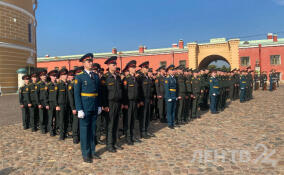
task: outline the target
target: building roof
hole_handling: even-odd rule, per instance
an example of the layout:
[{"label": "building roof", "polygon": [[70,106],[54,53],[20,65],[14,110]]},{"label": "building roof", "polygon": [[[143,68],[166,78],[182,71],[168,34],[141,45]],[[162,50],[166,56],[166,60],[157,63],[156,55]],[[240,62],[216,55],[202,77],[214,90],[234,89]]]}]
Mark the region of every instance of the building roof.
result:
[{"label": "building roof", "polygon": [[240,41],[239,47],[242,48],[258,47],[259,47],[259,43],[260,45],[261,43],[262,47],[275,46],[277,46],[284,45],[284,38],[277,38],[279,39],[275,42],[274,43],[273,39],[256,40],[242,41]]},{"label": "building roof", "polygon": [[[144,53],[139,53],[139,50],[129,51],[118,51],[117,54],[113,54],[112,52],[98,53],[93,53],[95,59],[96,58],[108,58],[112,56],[116,56],[118,55],[122,57],[137,56],[159,55],[165,54],[178,53],[184,53],[188,52],[188,50],[186,46],[182,49],[178,48],[168,48],[150,49],[144,49]],[[39,62],[57,61],[68,60],[66,59],[71,60],[78,59],[83,56],[83,54],[81,55],[70,55],[64,56],[46,57],[41,57],[37,58],[38,63]]]},{"label": "building roof", "polygon": [[[139,49],[132,51],[118,51],[116,55],[111,52],[99,53],[93,53],[95,59],[96,58],[108,58],[112,56],[118,56],[118,55],[122,57],[139,56],[158,55],[176,53],[187,53],[188,49],[186,45],[185,45],[183,49],[181,49],[178,47],[165,48],[153,49],[148,49],[144,48],[144,53],[139,53]],[[284,45],[284,38],[277,38],[279,39],[275,42],[271,39],[258,40],[240,41],[239,48],[250,48],[259,47],[259,43],[263,46],[261,47],[279,46]],[[65,56],[45,57],[41,57],[37,58],[37,62],[61,61],[64,60],[74,60],[78,59],[84,55],[82,54],[78,55],[69,55]],[[209,43],[197,43],[195,44],[201,45],[214,44],[223,43],[227,43],[226,38],[217,38],[213,39],[211,38]]]}]

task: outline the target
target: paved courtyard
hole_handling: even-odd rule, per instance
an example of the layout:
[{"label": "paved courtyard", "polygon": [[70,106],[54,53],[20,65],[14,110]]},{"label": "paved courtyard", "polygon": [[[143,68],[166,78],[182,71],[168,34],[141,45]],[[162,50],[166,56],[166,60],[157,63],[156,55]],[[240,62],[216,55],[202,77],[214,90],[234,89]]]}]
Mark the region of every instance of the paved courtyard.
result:
[{"label": "paved courtyard", "polygon": [[151,123],[151,128],[157,137],[145,140],[141,143],[130,146],[123,144],[123,137],[121,141],[125,149],[113,154],[106,151],[104,145],[98,145],[97,150],[103,159],[95,161],[91,164],[83,163],[80,150],[80,146],[72,144],[72,139],[68,139],[62,142],[58,140],[58,137],[51,137],[47,134],[43,135],[39,132],[33,133],[29,130],[23,130],[20,123],[21,117],[18,105],[18,99],[16,95],[4,96],[0,97],[0,175],[5,174],[92,174],[117,174],[121,175],[125,174],[133,175],[138,174],[148,175],[192,174],[255,174],[259,175],[276,174],[284,174],[284,87],[280,87],[277,91],[272,92],[264,91],[260,91],[254,92],[254,99],[246,103],[232,102],[225,111],[217,115],[212,115],[208,112],[202,115],[201,119],[195,120],[188,124],[174,130],[170,130],[164,125],[157,122]]}]

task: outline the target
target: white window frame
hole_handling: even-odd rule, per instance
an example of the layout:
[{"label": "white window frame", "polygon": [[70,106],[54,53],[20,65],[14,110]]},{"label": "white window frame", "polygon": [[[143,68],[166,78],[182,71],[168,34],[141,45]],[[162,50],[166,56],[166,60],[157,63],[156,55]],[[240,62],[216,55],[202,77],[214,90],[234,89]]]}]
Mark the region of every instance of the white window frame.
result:
[{"label": "white window frame", "polygon": [[[244,56],[240,58],[241,67],[242,66],[250,66],[251,65],[251,61],[250,56]],[[242,64],[242,59],[244,58],[248,58],[248,64],[246,65]]]},{"label": "white window frame", "polygon": [[[281,65],[281,55],[270,55],[270,65]],[[276,56],[279,56],[279,64],[272,64],[271,60],[273,56],[274,57]],[[275,59],[276,58],[274,58],[274,59]]]}]

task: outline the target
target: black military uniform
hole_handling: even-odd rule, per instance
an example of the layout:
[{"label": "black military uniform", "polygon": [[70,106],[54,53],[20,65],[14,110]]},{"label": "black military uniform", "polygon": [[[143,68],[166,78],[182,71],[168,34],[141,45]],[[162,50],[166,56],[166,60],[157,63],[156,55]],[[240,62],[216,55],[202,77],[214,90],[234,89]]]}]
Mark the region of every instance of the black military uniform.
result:
[{"label": "black military uniform", "polygon": [[[141,116],[139,117],[140,133],[141,137],[147,139],[152,136],[154,136],[153,134],[148,131],[148,130],[150,123],[150,107],[152,100],[153,96],[152,91],[152,85],[153,87],[152,79],[151,79],[147,76],[148,75],[143,73],[138,77],[138,81],[140,89],[140,98],[143,104],[143,105],[141,108]],[[139,65],[142,69],[146,69],[146,71],[149,67],[149,63],[148,61]]]},{"label": "black military uniform", "polygon": [[[109,111],[106,122],[107,122],[107,148],[109,152],[115,152],[117,148],[118,149],[122,149],[123,148],[116,144],[117,140],[117,136],[119,117],[121,107],[122,95],[122,86],[120,77],[116,75],[116,73],[107,72],[102,78],[101,82],[102,82],[103,87],[102,104],[104,108],[109,108]],[[108,59],[105,63],[106,64],[116,64],[117,57],[113,56]]]},{"label": "black military uniform", "polygon": [[[107,112],[103,111],[97,116],[96,125],[96,130],[95,139],[96,145],[98,144],[102,144],[102,145],[106,143],[104,142],[100,139],[102,134],[103,129],[105,129],[106,125],[105,119],[106,113]],[[101,68],[100,64],[96,63],[95,62],[92,66],[93,72],[99,75],[100,80],[101,78],[103,74],[104,73],[100,74]],[[100,81],[101,83],[101,80]]]},{"label": "black military uniform", "polygon": [[[30,125],[29,107],[28,104],[32,105],[31,104],[29,89],[29,84],[24,84],[19,90],[19,102],[21,106],[22,112],[22,120],[23,128],[25,129],[29,129]],[[28,75],[24,75],[22,78],[22,80],[30,80],[30,77]]]},{"label": "black military uniform", "polygon": [[[186,96],[187,92],[186,81],[186,77],[182,74],[178,74],[176,79],[177,83],[177,98],[178,96],[177,105],[177,125],[182,124],[184,124],[186,119],[186,115],[185,111],[186,105]],[[180,66],[176,68],[182,71],[184,70],[183,66]]]},{"label": "black military uniform", "polygon": [[[38,111],[39,99],[39,95],[38,97],[39,90],[38,86],[36,82],[33,82],[29,84],[30,98],[32,105],[29,109],[30,111],[30,125],[32,129],[32,132],[35,132],[37,130],[38,120],[38,115],[39,109]],[[34,73],[30,76],[33,78],[37,78],[37,74],[35,73]]]},{"label": "black military uniform", "polygon": [[189,97],[186,101],[186,122],[190,121],[192,118],[192,97],[191,99],[192,91],[192,69],[188,70],[189,74],[186,76],[186,80],[187,96]]},{"label": "black military uniform", "polygon": [[[47,104],[46,103],[48,97],[47,86],[47,82],[42,80],[41,80],[36,84],[38,85],[39,97],[39,103],[41,107],[39,107],[39,123],[42,135],[43,134],[45,134],[47,130],[48,112],[46,108]],[[46,76],[47,72],[45,69],[44,71],[40,72],[39,77]]]},{"label": "black military uniform", "polygon": [[[137,117],[137,106],[140,100],[139,97],[139,85],[135,76],[130,74],[126,76],[123,81],[123,95],[124,93],[123,100],[123,105],[126,106],[127,106],[128,111],[126,123],[124,123],[126,128],[126,138],[127,142],[129,145],[133,145],[134,140],[133,136],[133,132],[134,128],[135,120]],[[137,61],[133,60],[126,65],[126,69],[133,68],[137,67],[136,66],[136,62]]]},{"label": "black military uniform", "polygon": [[260,87],[262,87],[262,90],[267,90],[267,74],[265,72],[262,72],[261,76],[260,74]]},{"label": "black military uniform", "polygon": [[[192,118],[200,118],[200,109],[199,104],[200,100],[201,88],[202,85],[201,84],[200,77],[199,76],[195,76],[193,77],[191,83],[192,81]],[[196,73],[199,71],[197,70],[193,71]]]},{"label": "black military uniform", "polygon": [[[48,113],[48,129],[50,133],[50,136],[55,136],[56,124],[57,119],[56,116],[56,107],[59,107],[58,102],[58,97],[57,99],[58,93],[58,87],[56,82],[54,81],[53,83],[52,81],[47,84],[48,98],[46,102],[46,104],[49,108]],[[51,76],[56,77],[58,73],[58,71],[56,70],[52,70],[54,71],[50,71],[48,74],[51,78]]]},{"label": "black military uniform", "polygon": [[[158,107],[159,118],[161,122],[166,122],[166,114],[165,107],[164,92],[165,90],[164,85],[165,77],[162,75],[160,75],[156,77],[155,84],[157,97],[158,103],[157,105]],[[165,66],[161,66],[161,67],[157,69],[157,71],[161,71],[162,69],[165,70]]]},{"label": "black military uniform", "polygon": [[[68,100],[68,86],[67,81],[60,80],[58,84],[57,83],[58,89],[58,104],[60,108],[58,117],[59,125],[60,140],[64,140],[65,138],[65,126],[66,126],[65,122],[67,118],[67,114]],[[59,71],[59,76],[67,75],[68,74],[68,70],[64,68]]]}]

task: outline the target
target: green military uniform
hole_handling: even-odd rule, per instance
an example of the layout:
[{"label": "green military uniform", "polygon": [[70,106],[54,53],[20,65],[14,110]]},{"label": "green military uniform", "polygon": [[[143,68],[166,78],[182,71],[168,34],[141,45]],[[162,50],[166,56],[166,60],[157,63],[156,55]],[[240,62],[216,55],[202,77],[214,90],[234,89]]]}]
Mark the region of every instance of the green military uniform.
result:
[{"label": "green military uniform", "polygon": [[[165,109],[164,92],[164,81],[165,77],[161,75],[157,77],[155,81],[156,91],[158,102],[158,108],[159,118],[161,122],[166,122],[166,114]],[[160,69],[164,68],[162,67],[160,68],[158,69]]]},{"label": "green military uniform", "polygon": [[200,79],[200,77],[193,77],[191,82],[192,88],[192,96],[193,94],[192,103],[192,118],[200,118],[200,109],[199,105],[200,101],[200,97],[202,85]]},{"label": "green military uniform", "polygon": [[30,98],[32,106],[29,108],[30,116],[30,125],[32,129],[33,133],[34,132],[37,130],[38,120],[38,110],[39,112],[38,108],[39,102],[38,91],[39,91],[37,83],[30,83],[29,86]]},{"label": "green military uniform", "polygon": [[176,79],[177,81],[177,97],[181,97],[181,99],[178,99],[177,104],[177,123],[175,124],[183,124],[186,120],[186,114],[185,110],[186,106],[186,98],[187,90],[186,83],[186,79],[184,75],[180,74],[181,75],[178,75]]},{"label": "green military uniform", "polygon": [[[22,110],[22,121],[23,127],[24,129],[28,129],[30,126],[29,120],[30,122],[29,109],[28,104],[32,104],[31,103],[29,91],[29,85],[26,85],[26,84],[21,87],[20,86],[19,93],[19,101],[20,105],[23,105]],[[28,76],[23,76],[23,78],[21,79],[29,78]]]},{"label": "green military uniform", "polygon": [[42,107],[43,108],[39,108],[39,123],[41,131],[43,134],[46,133],[47,128],[48,114],[47,110],[46,109],[47,104],[46,103],[48,96],[47,87],[47,83],[42,81],[40,81],[36,84],[38,84],[39,92],[39,103]]},{"label": "green military uniform", "polygon": [[[102,98],[102,106],[105,107],[109,107],[109,112],[106,118],[107,128],[107,147],[108,151],[113,152],[117,151],[114,149],[121,149],[121,147],[116,144],[117,142],[117,137],[119,118],[120,111],[121,107],[122,97],[122,85],[120,76],[108,72],[102,77],[101,81],[103,90],[102,93],[103,93]],[[114,57],[109,58],[105,63],[106,64],[116,64],[116,59],[118,58],[114,56]]]},{"label": "green military uniform", "polygon": [[64,82],[60,80],[61,81],[57,84],[58,90],[58,97],[57,101],[60,108],[59,112],[58,113],[58,119],[57,119],[59,126],[60,140],[64,140],[65,136],[65,122],[67,114],[67,107],[68,101],[67,103],[68,97],[68,91],[67,93],[68,87],[67,82]]},{"label": "green military uniform", "polygon": [[185,109],[186,117],[186,122],[187,122],[192,119],[192,98],[190,97],[192,94],[192,75],[188,75],[186,78],[186,86],[187,96],[190,98],[186,99],[186,111]]},{"label": "green military uniform", "polygon": [[68,96],[69,112],[70,120],[68,128],[70,128],[66,131],[72,131],[73,143],[77,144],[79,141],[79,120],[77,116],[77,114],[73,114],[72,111],[75,110],[76,110],[75,104],[74,93],[74,80],[68,83]]},{"label": "green military uniform", "polygon": [[250,71],[247,76],[248,84],[248,94],[247,99],[249,100],[253,98],[252,94],[253,92],[253,77]]},{"label": "green military uniform", "polygon": [[[48,115],[48,129],[50,133],[50,136],[55,136],[56,124],[57,119],[56,116],[57,110],[56,112],[56,107],[59,106],[58,101],[58,97],[57,99],[58,93],[58,85],[54,82],[49,82],[47,85],[48,96],[48,100],[46,101],[46,105],[49,106]],[[58,71],[54,70],[53,71],[49,72],[49,76],[57,76]]]},{"label": "green military uniform", "polygon": [[[134,139],[134,128],[135,120],[137,117],[137,106],[140,100],[139,97],[140,97],[139,92],[139,85],[137,81],[136,77],[129,74],[129,75],[126,76],[123,81],[123,91],[124,96],[123,97],[123,104],[128,106],[127,122],[125,123],[126,129],[126,138],[127,142],[129,145],[133,145]],[[127,68],[131,66],[136,66],[136,61],[130,61],[126,66]]]},{"label": "green military uniform", "polygon": [[203,91],[203,93],[201,93],[200,100],[201,101],[200,106],[201,106],[203,110],[208,109],[208,103],[209,87],[209,79],[208,74],[205,73],[200,76],[201,84],[201,88]]},{"label": "green military uniform", "polygon": [[234,96],[235,82],[236,81],[234,76],[233,75],[229,75],[231,76],[228,76],[228,80],[229,90],[229,97],[232,102],[234,100]]}]

